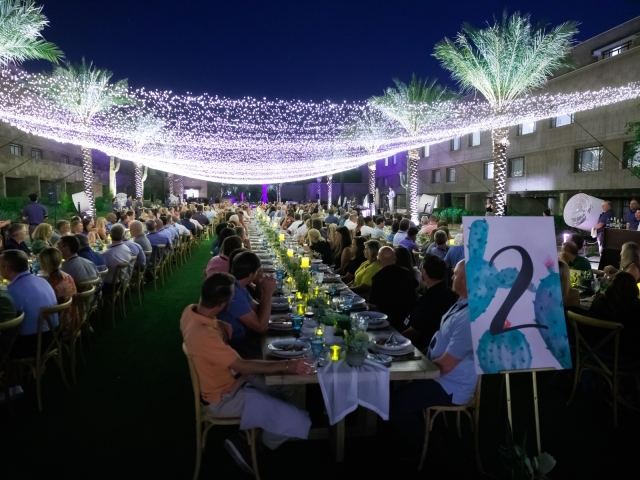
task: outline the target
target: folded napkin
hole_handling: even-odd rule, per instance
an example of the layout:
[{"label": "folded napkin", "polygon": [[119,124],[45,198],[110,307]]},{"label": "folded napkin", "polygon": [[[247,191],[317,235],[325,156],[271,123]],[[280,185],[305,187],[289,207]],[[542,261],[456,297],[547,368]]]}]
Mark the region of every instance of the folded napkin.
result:
[{"label": "folded napkin", "polygon": [[336,424],[360,405],[377,413],[384,420],[388,420],[390,388],[390,375],[387,367],[367,359],[361,367],[350,367],[345,360],[341,360],[333,361],[318,370],[318,377],[329,419],[331,425]]}]

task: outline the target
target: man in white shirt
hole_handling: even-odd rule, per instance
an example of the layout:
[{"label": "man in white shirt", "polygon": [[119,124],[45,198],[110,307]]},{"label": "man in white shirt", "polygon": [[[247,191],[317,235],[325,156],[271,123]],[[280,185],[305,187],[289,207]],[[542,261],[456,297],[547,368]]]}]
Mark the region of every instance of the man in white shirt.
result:
[{"label": "man in white shirt", "polygon": [[371,240],[377,239],[381,239],[386,240],[388,236],[384,233],[385,221],[384,217],[381,216],[376,218],[376,225],[371,234]]},{"label": "man in white shirt", "polygon": [[302,224],[303,223],[299,214],[295,214],[294,217],[294,222],[289,226],[288,231],[290,234],[294,234],[296,231]]},{"label": "man in white shirt", "polygon": [[361,235],[364,236],[370,236],[373,234],[374,230],[374,225],[372,217],[367,216],[364,220],[365,224],[361,229]]},{"label": "man in white shirt", "polygon": [[357,216],[355,215],[351,215],[349,219],[345,221],[344,226],[348,228],[350,231],[354,231],[357,225]]},{"label": "man in white shirt", "polygon": [[394,211],[394,206],[396,194],[393,188],[394,187],[389,187],[388,199],[389,203],[389,210],[392,214]]}]

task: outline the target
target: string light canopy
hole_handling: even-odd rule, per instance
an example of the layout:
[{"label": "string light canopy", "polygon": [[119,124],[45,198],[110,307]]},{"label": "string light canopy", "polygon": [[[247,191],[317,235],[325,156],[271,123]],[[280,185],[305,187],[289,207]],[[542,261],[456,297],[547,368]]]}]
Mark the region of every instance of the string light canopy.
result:
[{"label": "string light canopy", "polygon": [[[488,103],[478,100],[441,102],[437,107],[443,116],[415,135],[402,134],[393,120],[376,119],[373,135],[348,135],[354,124],[366,117],[377,116],[366,102],[322,103],[246,98],[236,100],[206,95],[175,95],[168,91],[128,90],[132,104],[118,106],[96,115],[86,124],[48,100],[42,92],[51,90],[50,77],[5,70],[0,79],[0,118],[26,132],[61,142],[86,146],[157,169],[182,176],[226,183],[260,184],[289,182],[334,174],[401,152],[440,142],[469,133],[494,129],[592,109],[640,97],[640,82],[634,82],[624,86],[564,94],[528,96],[515,100],[507,114],[494,114]],[[417,108],[410,105],[397,108]]]}]

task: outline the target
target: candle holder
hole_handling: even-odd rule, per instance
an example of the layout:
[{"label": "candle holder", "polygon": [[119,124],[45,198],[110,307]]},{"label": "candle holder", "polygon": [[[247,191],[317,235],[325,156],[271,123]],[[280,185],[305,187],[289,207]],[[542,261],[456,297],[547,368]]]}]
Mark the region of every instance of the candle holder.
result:
[{"label": "candle holder", "polygon": [[335,346],[330,347],[332,352],[331,355],[331,359],[332,361],[336,361],[340,359],[340,353],[341,347],[337,345],[333,345]]}]

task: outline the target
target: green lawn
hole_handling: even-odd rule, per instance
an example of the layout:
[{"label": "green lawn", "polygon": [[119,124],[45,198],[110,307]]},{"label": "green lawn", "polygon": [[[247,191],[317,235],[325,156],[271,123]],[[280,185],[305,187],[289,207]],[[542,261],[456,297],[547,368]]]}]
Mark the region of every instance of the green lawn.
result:
[{"label": "green lawn", "polygon": [[[33,384],[26,385],[27,395],[15,404],[15,416],[0,405],[0,479],[189,479],[193,474],[195,451],[193,399],[187,364],[181,350],[180,315],[187,304],[197,301],[204,265],[210,257],[210,245],[204,244],[182,269],[173,275],[164,288],[147,288],[147,299],[143,307],[136,305],[114,330],[106,320],[92,338],[92,349],[86,352],[87,366],[79,365],[78,382],[68,390],[61,384],[56,365],[50,364],[43,381],[44,413],[38,413]],[[387,425],[381,422],[377,437],[346,439],[346,461],[342,464],[333,463],[329,443],[325,441],[290,442],[274,452],[266,451],[260,454],[261,473],[265,479],[389,478],[416,478],[443,479],[476,477],[467,422],[463,421],[463,439],[458,441],[452,416],[447,430],[441,422],[425,471],[417,475],[414,464],[405,460]],[[610,408],[595,395],[579,395],[574,405],[566,407],[566,384],[561,377],[546,373],[539,376],[542,437],[543,449],[556,457],[559,466],[552,472],[552,478],[631,478],[627,471],[634,463],[640,420],[640,414],[620,409],[620,427],[613,429]],[[485,468],[496,476],[502,472],[497,450],[505,438],[506,406],[499,376],[486,376],[484,380],[480,431],[481,451]],[[222,448],[222,440],[234,430],[232,426],[212,430],[203,460],[200,478],[232,479],[244,477]],[[516,439],[522,439],[524,430],[528,432],[529,446],[535,445],[530,377],[521,373],[512,379]],[[308,397],[315,418],[322,421],[318,388],[310,390]]]}]

